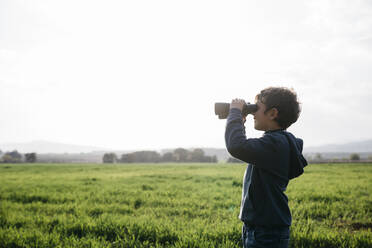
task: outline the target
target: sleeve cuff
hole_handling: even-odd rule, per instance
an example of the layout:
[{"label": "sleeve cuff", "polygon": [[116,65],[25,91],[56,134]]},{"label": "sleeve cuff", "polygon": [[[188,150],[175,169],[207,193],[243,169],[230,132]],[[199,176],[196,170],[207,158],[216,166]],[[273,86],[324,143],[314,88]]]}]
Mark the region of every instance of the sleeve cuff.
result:
[{"label": "sleeve cuff", "polygon": [[242,115],[242,111],[240,109],[236,108],[233,108],[229,110],[229,114],[227,120],[228,123],[232,122],[237,121],[241,122],[243,118]]},{"label": "sleeve cuff", "polygon": [[242,111],[240,109],[236,108],[232,108],[229,110],[229,114],[232,113],[238,114],[242,114]]}]

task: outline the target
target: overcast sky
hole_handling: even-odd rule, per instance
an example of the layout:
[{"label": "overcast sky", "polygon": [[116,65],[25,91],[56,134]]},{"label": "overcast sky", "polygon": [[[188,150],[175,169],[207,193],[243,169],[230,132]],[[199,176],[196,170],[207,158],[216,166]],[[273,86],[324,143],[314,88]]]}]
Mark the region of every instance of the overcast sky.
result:
[{"label": "overcast sky", "polygon": [[[304,139],[305,146],[311,146],[371,139],[372,59],[372,0],[344,0],[242,1],[168,0],[103,1],[1,0],[0,5],[0,143],[40,140],[118,149],[154,149],[184,147],[224,147],[225,120],[219,120],[214,114],[214,101],[228,102],[237,97],[253,102],[256,94],[262,89],[269,86],[293,87],[303,105],[300,119],[287,130]],[[247,136],[259,137],[263,132],[254,130],[252,116],[246,123]]]}]

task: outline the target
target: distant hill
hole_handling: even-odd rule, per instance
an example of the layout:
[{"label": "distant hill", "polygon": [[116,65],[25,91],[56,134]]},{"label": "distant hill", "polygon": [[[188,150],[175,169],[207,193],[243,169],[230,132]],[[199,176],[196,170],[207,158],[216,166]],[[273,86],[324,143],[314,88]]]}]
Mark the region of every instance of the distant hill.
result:
[{"label": "distant hill", "polygon": [[331,144],[313,147],[306,147],[305,145],[304,152],[305,153],[372,153],[372,140],[364,140],[366,141],[351,142],[343,144]]},{"label": "distant hill", "polygon": [[89,146],[75,145],[59,143],[54,142],[42,141],[33,141],[26,143],[16,143],[0,144],[0,150],[5,151],[11,151],[16,150],[21,153],[26,153],[35,152],[40,154],[43,153],[85,153],[95,151],[111,150],[110,149],[100,148],[102,147]]}]

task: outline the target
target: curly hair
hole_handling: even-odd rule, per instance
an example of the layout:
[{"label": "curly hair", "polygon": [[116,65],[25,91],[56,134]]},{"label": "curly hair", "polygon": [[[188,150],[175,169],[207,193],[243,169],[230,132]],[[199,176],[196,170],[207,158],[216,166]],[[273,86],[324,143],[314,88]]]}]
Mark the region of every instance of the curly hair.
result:
[{"label": "curly hair", "polygon": [[300,104],[297,99],[297,95],[293,88],[289,89],[285,87],[270,87],[263,89],[260,93],[256,95],[255,99],[265,104],[266,108],[265,113],[272,108],[276,108],[278,111],[278,116],[275,120],[283,129],[287,129],[291,125],[296,122],[299,116],[301,111]]}]

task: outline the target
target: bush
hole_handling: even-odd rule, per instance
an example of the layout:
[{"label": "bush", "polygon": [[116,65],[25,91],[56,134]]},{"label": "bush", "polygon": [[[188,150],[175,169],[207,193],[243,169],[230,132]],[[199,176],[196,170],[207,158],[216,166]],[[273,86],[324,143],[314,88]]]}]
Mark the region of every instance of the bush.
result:
[{"label": "bush", "polygon": [[359,154],[355,153],[352,153],[350,156],[350,160],[356,161],[361,159],[360,158]]},{"label": "bush", "polygon": [[19,152],[15,150],[15,151],[5,153],[1,160],[2,162],[7,163],[18,163],[22,162],[22,156]]},{"label": "bush", "polygon": [[117,157],[115,153],[105,153],[103,157],[103,163],[116,163],[117,161]]}]

